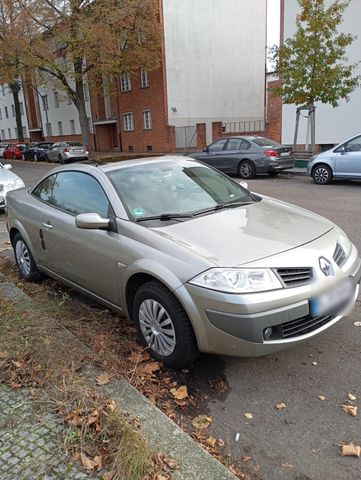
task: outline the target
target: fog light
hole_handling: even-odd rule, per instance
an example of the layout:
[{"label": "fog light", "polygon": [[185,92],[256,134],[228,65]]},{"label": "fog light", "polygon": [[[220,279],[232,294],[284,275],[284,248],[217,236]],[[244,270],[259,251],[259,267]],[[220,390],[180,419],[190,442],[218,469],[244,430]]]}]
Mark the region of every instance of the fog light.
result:
[{"label": "fog light", "polygon": [[264,330],[264,338],[267,340],[271,339],[273,335],[273,328],[271,327],[269,327]]}]

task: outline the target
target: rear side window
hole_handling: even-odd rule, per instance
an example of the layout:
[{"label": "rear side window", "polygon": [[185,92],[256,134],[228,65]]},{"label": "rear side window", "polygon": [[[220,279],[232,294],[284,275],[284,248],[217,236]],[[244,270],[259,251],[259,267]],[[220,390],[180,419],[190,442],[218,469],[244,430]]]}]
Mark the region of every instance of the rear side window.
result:
[{"label": "rear side window", "polygon": [[230,139],[229,140],[226,149],[228,151],[241,150],[245,150],[249,149],[250,145],[248,142],[243,139],[240,139],[232,138]]},{"label": "rear side window", "polygon": [[263,137],[256,137],[258,138],[254,138],[252,141],[259,146],[264,147],[271,147],[276,148],[281,147],[281,144],[273,140]]},{"label": "rear side window", "polygon": [[55,174],[48,177],[41,182],[32,192],[32,194],[41,200],[48,203],[51,199],[56,179],[57,175]]}]

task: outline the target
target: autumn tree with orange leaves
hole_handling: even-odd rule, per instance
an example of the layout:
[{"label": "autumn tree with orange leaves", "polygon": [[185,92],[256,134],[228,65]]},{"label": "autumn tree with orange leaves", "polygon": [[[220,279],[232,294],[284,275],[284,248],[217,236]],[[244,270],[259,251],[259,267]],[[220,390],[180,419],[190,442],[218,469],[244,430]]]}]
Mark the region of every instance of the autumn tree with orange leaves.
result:
[{"label": "autumn tree with orange leaves", "polygon": [[[12,55],[16,52],[16,66],[12,75],[4,76],[0,73],[0,81],[11,83],[10,76],[15,82],[19,77],[19,73],[32,71],[36,83],[49,83],[71,98],[78,112],[82,135],[84,144],[90,147],[90,135],[85,106],[84,87],[95,88],[108,88],[110,94],[115,90],[120,74],[125,73],[132,74],[142,68],[150,71],[159,67],[161,55],[161,33],[159,21],[159,3],[155,0],[0,0],[0,12],[3,5],[12,4],[18,15],[15,30],[9,29],[3,31],[0,24],[0,38],[3,44],[9,40],[9,50]],[[0,58],[6,65],[4,47],[0,45]]]}]

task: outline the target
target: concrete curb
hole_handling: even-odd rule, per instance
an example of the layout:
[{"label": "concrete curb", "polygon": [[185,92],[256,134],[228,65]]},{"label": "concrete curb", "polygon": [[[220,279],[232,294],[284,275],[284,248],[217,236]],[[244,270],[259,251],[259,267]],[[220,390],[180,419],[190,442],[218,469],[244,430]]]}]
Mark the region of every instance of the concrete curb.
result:
[{"label": "concrete curb", "polygon": [[[123,410],[139,420],[141,431],[149,446],[155,452],[161,451],[178,462],[180,468],[173,473],[173,479],[178,480],[208,480],[212,479],[223,480],[236,480],[235,476],[189,436],[131,385],[123,379],[113,381],[109,384],[98,388],[117,402]],[[12,283],[7,281],[6,277],[0,273],[0,294],[2,298],[6,298],[14,302],[18,311],[30,307],[33,302],[24,292]],[[86,355],[91,353],[90,349],[65,328],[61,327],[59,331],[61,338],[68,343],[72,343],[77,348],[83,350]],[[83,373],[91,384],[95,385],[94,380],[99,373],[89,364]]]},{"label": "concrete curb", "polygon": [[284,171],[284,173],[289,174],[291,174],[293,176],[307,176],[307,172],[305,168],[295,168],[291,170]]}]

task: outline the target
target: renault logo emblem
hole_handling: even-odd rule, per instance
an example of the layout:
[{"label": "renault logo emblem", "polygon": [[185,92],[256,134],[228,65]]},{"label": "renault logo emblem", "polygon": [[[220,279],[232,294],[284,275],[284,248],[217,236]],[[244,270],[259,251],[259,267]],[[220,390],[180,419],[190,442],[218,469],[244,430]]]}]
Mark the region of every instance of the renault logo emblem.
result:
[{"label": "renault logo emblem", "polygon": [[321,271],[327,276],[331,275],[333,272],[331,262],[324,257],[320,257],[319,259],[319,263]]}]

